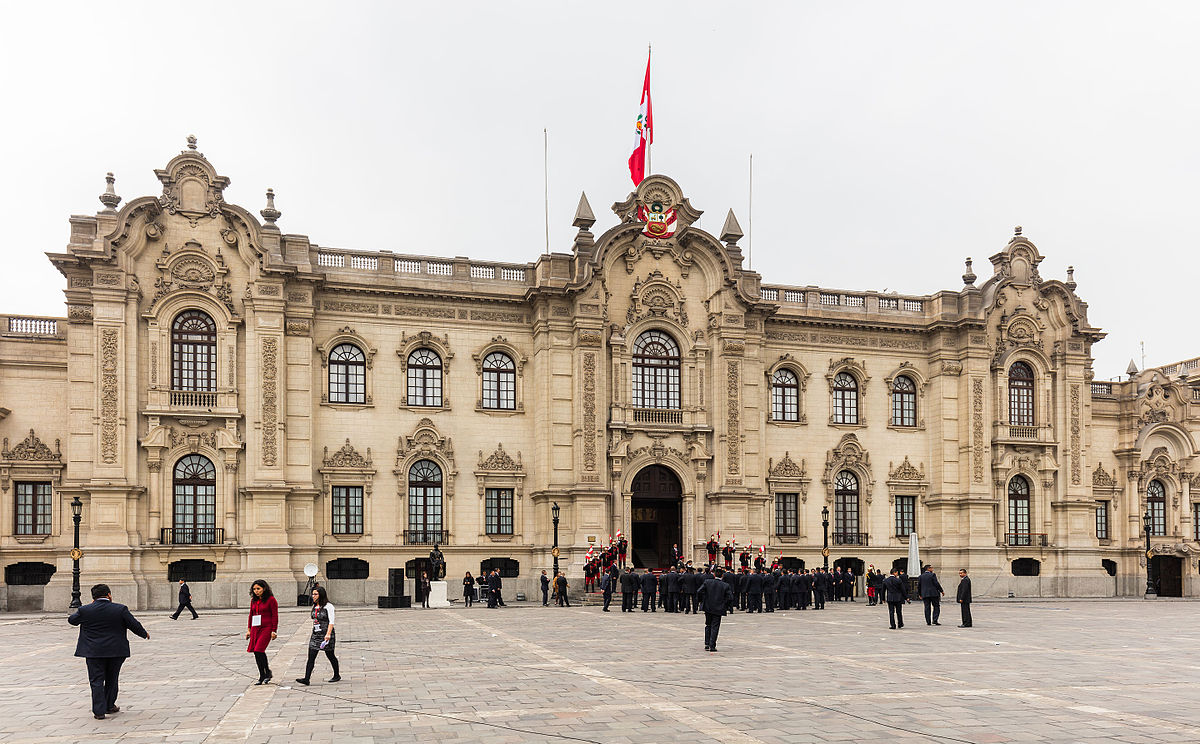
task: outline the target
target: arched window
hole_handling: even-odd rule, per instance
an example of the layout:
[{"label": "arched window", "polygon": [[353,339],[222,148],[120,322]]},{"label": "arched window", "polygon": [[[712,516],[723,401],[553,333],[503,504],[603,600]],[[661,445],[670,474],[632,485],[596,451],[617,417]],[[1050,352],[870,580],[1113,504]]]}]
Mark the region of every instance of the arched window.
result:
[{"label": "arched window", "polygon": [[1008,523],[1009,531],[1007,544],[1017,546],[1027,546],[1032,544],[1030,529],[1030,483],[1024,476],[1017,475],[1010,480],[1008,490]]},{"label": "arched window", "polygon": [[834,543],[844,545],[858,545],[865,544],[865,535],[859,534],[859,480],[851,471],[840,471],[835,478],[835,504]]},{"label": "arched window", "polygon": [[846,372],[840,372],[834,377],[833,386],[833,424],[859,424],[858,409],[858,384],[854,376]]},{"label": "arched window", "polygon": [[1026,362],[1016,362],[1009,368],[1009,423],[1013,426],[1035,426],[1034,403],[1034,376],[1032,368]]},{"label": "arched window", "polygon": [[442,407],[442,360],[434,351],[427,348],[418,348],[409,355],[407,365],[408,405]]},{"label": "arched window", "polygon": [[485,356],[482,363],[483,390],[482,407],[489,409],[514,410],[516,406],[516,380],[515,365],[511,357],[502,352],[494,351]]},{"label": "arched window", "polygon": [[181,391],[216,392],[216,326],[212,318],[202,311],[193,309],[184,311],[177,316],[172,327],[172,389]]},{"label": "arched window", "polygon": [[916,410],[916,385],[909,376],[898,376],[892,382],[892,422],[893,426],[910,427],[915,427],[917,423]]},{"label": "arched window", "polygon": [[635,342],[632,364],[633,405],[638,408],[680,409],[680,353],[678,345],[672,337],[660,330],[650,330],[641,334]]},{"label": "arched window", "polygon": [[422,460],[415,463],[409,470],[409,490],[408,529],[405,535],[406,544],[414,544],[423,545],[443,542],[442,472],[437,464],[429,460]]},{"label": "arched window", "polygon": [[354,344],[344,343],[333,348],[329,355],[329,402],[361,404],[365,403],[365,354]]},{"label": "arched window", "polygon": [[1161,480],[1152,480],[1147,488],[1147,507],[1151,516],[1150,527],[1150,534],[1154,536],[1166,536],[1166,492]]},{"label": "arched window", "polygon": [[778,421],[799,421],[798,399],[799,395],[799,386],[797,374],[789,369],[783,368],[776,371],[772,377],[772,419]]},{"label": "arched window", "polygon": [[174,519],[170,542],[177,544],[213,544],[219,542],[216,526],[216,508],[215,499],[216,471],[212,461],[200,455],[192,454],[183,457],[176,463],[173,473],[174,499]]}]

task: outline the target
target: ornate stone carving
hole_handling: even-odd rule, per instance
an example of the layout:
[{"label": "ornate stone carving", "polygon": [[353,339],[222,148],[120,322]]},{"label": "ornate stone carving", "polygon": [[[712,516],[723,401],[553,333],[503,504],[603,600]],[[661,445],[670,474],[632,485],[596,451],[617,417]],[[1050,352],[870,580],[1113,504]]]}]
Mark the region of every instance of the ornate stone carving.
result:
[{"label": "ornate stone carving", "polygon": [[286,322],[286,334],[290,336],[307,336],[311,333],[312,320],[304,318],[293,319],[289,318]]},{"label": "ornate stone carving", "polygon": [[158,343],[154,341],[149,342],[149,379],[151,385],[157,385],[158,381]]},{"label": "ornate stone carving", "polygon": [[307,292],[297,291],[287,292],[287,301],[299,303],[307,303],[309,298]]},{"label": "ornate stone carving", "polygon": [[588,352],[583,355],[583,440],[584,469],[590,472],[596,470],[596,365],[596,353]]},{"label": "ornate stone carving", "polygon": [[215,281],[216,273],[214,269],[208,261],[198,256],[190,256],[179,260],[172,265],[170,271],[170,276],[176,281],[187,286],[209,286]]},{"label": "ornate stone carving", "polygon": [[263,337],[261,346],[262,362],[261,370],[262,398],[261,410],[262,424],[262,463],[267,466],[275,466],[278,458],[277,431],[278,423],[277,366],[279,340],[275,336]]},{"label": "ornate stone carving", "polygon": [[[470,314],[470,319],[493,322],[499,322],[523,324],[528,322],[528,317],[525,313],[478,310],[472,310]],[[444,317],[454,317],[452,314]]]},{"label": "ornate stone carving", "polygon": [[1081,384],[1072,384],[1070,388],[1070,441],[1071,463],[1071,485],[1079,485],[1081,481],[1081,431],[1082,427],[1081,416]]},{"label": "ornate stone carving", "polygon": [[29,435],[10,450],[8,437],[3,438],[3,448],[0,452],[4,460],[39,461],[61,461],[60,440],[55,439],[53,451],[36,436],[34,429],[29,429]]},{"label": "ornate stone carving", "polygon": [[745,349],[745,344],[739,341],[726,341],[723,347],[723,351],[725,355],[741,356],[744,355]]},{"label": "ornate stone carving", "polygon": [[826,464],[822,479],[827,491],[827,502],[832,503],[837,474],[845,469],[852,472],[860,479],[860,492],[870,504],[874,480],[872,473],[869,454],[854,433],[847,433],[841,439],[836,447],[827,452]]},{"label": "ornate stone carving", "polygon": [[740,443],[741,431],[739,415],[740,411],[740,362],[731,360],[727,362],[727,375],[728,419],[726,437],[728,460],[727,471],[729,475],[736,475],[740,473]]},{"label": "ornate stone carving", "polygon": [[1113,474],[1109,474],[1104,468],[1102,463],[1098,463],[1096,469],[1092,475],[1092,482],[1094,487],[1103,488],[1117,488],[1116,480]]},{"label": "ornate stone carving", "polygon": [[442,436],[431,419],[426,417],[419,421],[412,435],[401,435],[398,441],[396,466],[401,467],[404,460],[413,455],[440,455],[448,462],[453,463],[453,448],[451,438]]},{"label": "ornate stone carving", "polygon": [[338,312],[370,314],[373,315],[378,313],[379,305],[375,303],[352,302],[336,300],[326,300],[321,304],[324,310]]},{"label": "ornate stone carving", "polygon": [[521,461],[521,453],[518,451],[515,461],[503,448],[502,443],[498,443],[497,449],[489,456],[485,458],[482,449],[479,453],[478,470],[516,472],[523,471],[523,465]]},{"label": "ornate stone carving", "polygon": [[681,285],[678,281],[672,282],[660,271],[656,269],[648,274],[646,278],[637,280],[630,294],[630,302],[626,315],[626,325],[630,326],[645,319],[657,317],[674,319],[682,326],[687,328],[689,321],[684,305],[684,298]]},{"label": "ornate stone carving", "polygon": [[101,329],[100,341],[101,357],[100,404],[100,441],[102,462],[106,464],[115,464],[118,460],[118,426],[119,404],[118,364],[119,332],[117,328],[107,327]]},{"label": "ornate stone carving", "polygon": [[262,284],[258,285],[258,293],[263,296],[280,296],[282,292],[282,288],[278,285],[274,284]]},{"label": "ornate stone carving", "polygon": [[77,305],[73,304],[68,306],[68,321],[71,323],[87,324],[93,322],[93,307],[90,305]]},{"label": "ornate stone carving", "polygon": [[925,477],[924,466],[922,462],[920,470],[912,464],[906,455],[903,462],[893,470],[889,462],[889,479],[894,480],[917,481],[924,481]]},{"label": "ornate stone carving", "polygon": [[983,400],[984,384],[982,378],[972,378],[972,439],[973,461],[973,482],[978,483],[984,483],[984,460],[985,454],[984,431],[984,404]]},{"label": "ornate stone carving", "polygon": [[804,460],[798,465],[790,457],[790,452],[785,451],[785,455],[776,465],[771,457],[768,462],[768,472],[770,476],[777,478],[802,478],[806,477],[806,466]]},{"label": "ornate stone carving", "polygon": [[357,452],[350,442],[348,437],[342,447],[330,455],[328,447],[324,448],[323,466],[327,468],[372,468],[371,451],[368,446],[365,456]]},{"label": "ornate stone carving", "polygon": [[942,375],[955,376],[960,375],[963,369],[962,363],[957,361],[943,360],[942,365]]},{"label": "ornate stone carving", "polygon": [[580,330],[577,334],[577,346],[601,346],[602,342],[602,336],[601,332],[597,331]]}]

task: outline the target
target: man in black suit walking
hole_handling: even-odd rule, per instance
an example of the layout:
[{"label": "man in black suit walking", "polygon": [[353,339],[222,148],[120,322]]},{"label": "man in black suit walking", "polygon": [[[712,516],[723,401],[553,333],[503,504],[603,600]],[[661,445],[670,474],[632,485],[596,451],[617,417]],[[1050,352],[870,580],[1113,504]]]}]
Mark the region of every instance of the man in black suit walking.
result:
[{"label": "man in black suit walking", "polygon": [[905,584],[899,576],[897,571],[893,569],[888,577],[884,580],[883,585],[889,612],[889,620],[891,629],[904,628],[902,613],[903,604],[908,601]]},{"label": "man in black suit walking", "polygon": [[191,599],[190,589],[183,579],[179,579],[178,607],[171,618],[178,619],[178,617],[185,608],[192,612],[193,619],[197,619],[198,615],[192,606]]},{"label": "man in black suit walking", "polygon": [[722,618],[726,610],[732,602],[732,591],[727,583],[722,580],[724,572],[722,568],[716,568],[714,576],[706,579],[697,592],[697,598],[705,613],[705,650],[711,652],[717,652],[716,643]]},{"label": "man in black suit walking", "polygon": [[926,565],[918,581],[918,588],[919,594],[923,601],[925,618],[928,625],[939,625],[940,611],[940,597],[945,595],[943,589],[935,573],[930,565]]},{"label": "man in black suit walking", "polygon": [[121,665],[131,655],[126,631],[131,630],[137,635],[149,640],[149,634],[124,605],[112,602],[110,588],[104,584],[97,584],[91,588],[93,603],[78,608],[68,619],[69,624],[80,626],[75,657],[85,657],[91,691],[93,715],[98,720],[105,719],[106,714],[119,712],[120,708],[115,704],[118,693],[118,681]]},{"label": "man in black suit walking", "polygon": [[656,612],[656,604],[658,583],[658,579],[651,569],[647,569],[645,573],[641,575],[640,582],[642,597],[641,612]]},{"label": "man in black suit walking", "polygon": [[971,581],[967,574],[966,569],[960,569],[959,573],[960,579],[960,583],[957,590],[957,601],[960,605],[962,621],[960,628],[968,628],[972,627],[972,619],[970,606],[972,601],[971,585]]},{"label": "man in black suit walking", "polygon": [[620,584],[622,596],[622,612],[633,612],[634,608],[639,580],[635,572],[631,570],[627,570],[620,575]]}]

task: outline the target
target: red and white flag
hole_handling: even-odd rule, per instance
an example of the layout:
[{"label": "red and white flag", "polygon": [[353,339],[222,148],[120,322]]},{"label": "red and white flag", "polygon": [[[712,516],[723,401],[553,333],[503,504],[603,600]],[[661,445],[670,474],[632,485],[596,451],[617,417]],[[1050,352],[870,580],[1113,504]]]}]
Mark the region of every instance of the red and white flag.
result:
[{"label": "red and white flag", "polygon": [[628,161],[631,178],[636,187],[644,179],[648,167],[649,153],[649,145],[653,143],[653,125],[650,89],[650,61],[648,56],[645,78],[641,96],[638,116],[635,125],[635,140],[632,153]]}]

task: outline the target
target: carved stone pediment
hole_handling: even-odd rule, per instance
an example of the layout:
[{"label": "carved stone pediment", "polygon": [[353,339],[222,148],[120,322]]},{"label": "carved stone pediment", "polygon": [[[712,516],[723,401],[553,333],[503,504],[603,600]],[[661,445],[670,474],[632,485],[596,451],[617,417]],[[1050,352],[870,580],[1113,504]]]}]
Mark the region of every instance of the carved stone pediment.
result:
[{"label": "carved stone pediment", "polygon": [[1109,489],[1114,489],[1117,485],[1114,475],[1107,472],[1104,468],[1102,463],[1098,463],[1096,468],[1092,475],[1092,482],[1094,487]]},{"label": "carved stone pediment", "polygon": [[223,189],[229,185],[229,179],[218,175],[213,167],[196,148],[195,137],[188,137],[188,148],[170,161],[165,169],[156,170],[155,174],[163,185],[163,191],[158,201],[162,209],[171,214],[179,214],[195,222],[203,216],[219,217],[224,204]]},{"label": "carved stone pediment", "polygon": [[347,438],[342,447],[330,455],[328,447],[324,447],[324,454],[323,465],[327,468],[372,468],[371,450],[367,447],[367,453],[365,457],[355,449]]},{"label": "carved stone pediment", "polygon": [[806,466],[804,460],[799,464],[795,463],[790,457],[790,452],[785,451],[784,457],[776,464],[773,458],[770,458],[768,464],[768,472],[770,476],[777,478],[802,478],[806,477]]},{"label": "carved stone pediment", "polygon": [[908,456],[905,456],[903,462],[893,470],[889,462],[889,480],[898,481],[925,481],[926,479],[923,462],[919,469],[910,462]]},{"label": "carved stone pediment", "polygon": [[456,474],[452,441],[449,437],[443,436],[430,418],[424,417],[418,423],[411,435],[401,435],[398,440],[396,460],[396,474],[406,474],[405,464],[420,458],[428,458],[441,461],[450,471],[447,476]]},{"label": "carved stone pediment", "polygon": [[61,483],[62,472],[65,467],[61,454],[60,441],[56,438],[53,451],[36,436],[32,428],[28,436],[10,449],[8,437],[3,439],[3,446],[0,456],[0,490],[8,492],[13,480],[30,479],[49,480],[56,486]]},{"label": "carved stone pediment", "polygon": [[657,317],[673,319],[686,328],[690,324],[684,303],[682,287],[679,281],[672,282],[660,271],[656,269],[649,273],[647,277],[636,281],[630,295],[630,303],[626,316],[626,324],[629,326],[647,318]]},{"label": "carved stone pediment", "polygon": [[827,503],[833,503],[835,485],[838,473],[844,470],[852,472],[859,479],[860,493],[868,504],[871,503],[874,481],[868,453],[854,433],[847,433],[841,439],[838,445],[827,453],[826,465],[822,479],[827,491],[826,498]]},{"label": "carved stone pediment", "polygon": [[518,450],[515,461],[503,448],[502,443],[498,443],[497,449],[489,456],[485,458],[482,450],[479,451],[479,460],[477,469],[483,471],[523,472],[524,468],[521,459],[521,454]]},{"label": "carved stone pediment", "polygon": [[35,435],[34,429],[30,429],[28,436],[23,440],[10,449],[8,437],[3,438],[3,445],[2,456],[4,460],[19,461],[38,461],[61,462],[60,440],[55,439],[53,451]]}]

